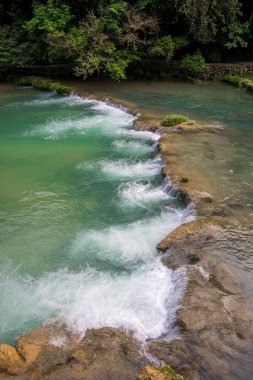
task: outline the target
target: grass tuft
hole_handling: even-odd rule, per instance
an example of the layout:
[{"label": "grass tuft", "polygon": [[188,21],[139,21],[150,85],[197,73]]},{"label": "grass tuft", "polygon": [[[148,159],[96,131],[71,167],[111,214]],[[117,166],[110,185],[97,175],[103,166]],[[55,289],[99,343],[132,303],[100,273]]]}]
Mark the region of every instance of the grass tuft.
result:
[{"label": "grass tuft", "polygon": [[163,119],[162,124],[164,126],[174,126],[182,123],[188,121],[188,118],[186,116],[178,114],[172,114],[167,116]]}]

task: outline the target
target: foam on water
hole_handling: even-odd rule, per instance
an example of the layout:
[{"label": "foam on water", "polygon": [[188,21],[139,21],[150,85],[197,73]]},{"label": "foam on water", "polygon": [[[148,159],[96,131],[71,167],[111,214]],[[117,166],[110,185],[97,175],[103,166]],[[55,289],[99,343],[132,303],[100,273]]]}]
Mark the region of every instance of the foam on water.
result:
[{"label": "foam on water", "polygon": [[24,135],[26,137],[39,136],[43,137],[47,139],[56,139],[62,137],[67,137],[72,134],[85,134],[87,129],[99,123],[103,122],[103,116],[87,117],[83,116],[79,118],[70,118],[51,120],[44,124],[37,126],[34,130],[25,132]]},{"label": "foam on water", "polygon": [[126,225],[116,226],[112,226],[108,228],[100,230],[89,230],[78,233],[70,248],[69,252],[72,257],[81,257],[83,261],[101,260],[108,262],[123,264],[129,264],[153,259],[156,254],[156,244],[172,230],[182,222],[183,211],[166,208],[161,214],[155,217],[141,220]]},{"label": "foam on water", "polygon": [[[119,327],[133,332],[137,338],[144,341],[149,338],[155,338],[167,333],[175,317],[175,312],[179,306],[179,298],[185,285],[185,273],[181,271],[173,272],[162,265],[158,257],[150,262],[144,264],[130,274],[116,275],[88,268],[77,273],[64,269],[53,273],[49,273],[38,279],[19,276],[15,272],[1,273],[0,281],[1,289],[0,297],[2,308],[1,318],[2,322],[1,331],[16,330],[33,321],[40,321],[49,318],[64,323],[70,331],[82,337],[87,329],[107,326],[114,327]],[[58,345],[64,343],[58,340],[50,343]]]},{"label": "foam on water", "polygon": [[31,100],[17,103],[18,104],[25,106],[53,106],[58,105],[64,107],[70,107],[74,106],[75,107],[81,105],[88,105],[92,106],[96,101],[92,100],[84,99],[77,95],[71,94],[72,95],[62,96],[58,95],[55,91],[51,92],[47,92],[40,94],[37,95],[36,99]]},{"label": "foam on water", "polygon": [[112,119],[112,124],[116,123],[117,127],[125,125],[129,125],[136,117],[128,113],[123,109],[119,107],[115,107],[111,105],[101,101],[93,100],[84,100],[85,104],[89,104],[90,108],[94,110],[98,113],[105,115],[109,115]]},{"label": "foam on water", "polygon": [[101,169],[103,173],[113,176],[118,177],[129,177],[134,178],[139,177],[147,177],[154,176],[160,174],[161,165],[161,161],[159,159],[142,161],[136,162],[130,162],[127,160],[123,159],[115,161],[104,160],[101,164]]},{"label": "foam on water", "polygon": [[150,152],[154,149],[153,146],[137,141],[131,141],[133,140],[128,141],[120,140],[116,140],[112,142],[112,144],[118,151],[124,150],[125,153],[137,153],[141,154],[145,153]]},{"label": "foam on water", "polygon": [[77,165],[77,170],[86,170],[99,171],[108,177],[116,178],[120,179],[125,178],[142,178],[155,176],[160,174],[161,166],[161,159],[158,157],[154,159],[149,159],[141,161],[132,161],[127,159],[111,160],[104,159],[102,160],[81,163]]},{"label": "foam on water", "polygon": [[160,201],[172,198],[169,194],[164,191],[162,187],[154,187],[149,183],[143,184],[145,183],[133,182],[129,182],[120,185],[118,189],[118,193],[120,200],[124,202],[125,204],[134,206],[137,205],[144,205],[147,203]]},{"label": "foam on water", "polygon": [[77,96],[72,95],[68,96],[58,96],[56,92],[50,92],[41,95],[37,98],[30,101],[27,101],[23,102],[24,107],[25,106],[53,106],[57,105],[65,107],[66,106],[76,106],[79,104],[83,104],[83,103],[82,99]]},{"label": "foam on water", "polygon": [[123,137],[127,137],[145,140],[157,141],[160,139],[160,135],[158,134],[146,131],[136,131],[131,128],[132,129],[122,128],[118,128],[115,132]]},{"label": "foam on water", "polygon": [[[69,117],[63,118],[59,117],[49,120],[45,123],[37,126],[33,129],[25,132],[22,136],[29,137],[38,136],[43,137],[46,139],[55,139],[65,137],[75,134],[79,135],[84,134],[92,127],[100,128],[105,134],[115,134],[115,129],[127,127],[130,127],[134,117],[131,115],[119,109],[95,100],[86,100],[72,94],[71,96],[61,97],[51,97],[44,99],[37,99],[27,102],[27,105],[34,105],[47,106],[51,105],[72,106],[83,106],[83,114],[80,115],[80,107],[78,108],[79,112],[79,117]],[[94,115],[85,115],[86,110],[94,110]]]}]

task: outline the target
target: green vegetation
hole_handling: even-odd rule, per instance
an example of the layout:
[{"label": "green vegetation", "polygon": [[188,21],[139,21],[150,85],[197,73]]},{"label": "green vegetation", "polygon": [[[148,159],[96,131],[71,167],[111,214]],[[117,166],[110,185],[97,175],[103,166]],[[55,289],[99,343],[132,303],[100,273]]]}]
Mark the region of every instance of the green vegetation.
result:
[{"label": "green vegetation", "polygon": [[63,60],[64,62],[64,55],[61,55],[59,51],[55,49],[50,42],[50,38],[55,38],[60,39],[64,37],[64,33],[66,32],[72,18],[69,7],[65,5],[54,3],[53,0],[48,0],[47,4],[40,4],[39,2],[35,2],[33,8],[33,18],[32,18],[24,23],[23,28],[27,33],[29,38],[33,43],[33,54],[38,61],[53,63]]},{"label": "green vegetation", "polygon": [[34,59],[31,53],[32,45],[29,41],[25,40],[25,35],[24,31],[20,28],[13,26],[9,25],[0,27],[0,63],[9,64],[14,64],[18,65],[29,63],[34,63]]},{"label": "green vegetation", "polygon": [[196,0],[174,0],[163,2],[156,0],[93,0],[89,1],[77,0],[29,0],[25,2],[15,1],[4,1],[0,6],[0,63],[20,65],[25,64],[70,63],[74,68],[74,73],[84,79],[91,76],[105,76],[117,81],[126,78],[128,73],[138,62],[147,60],[154,61],[153,67],[157,68],[156,61],[181,60],[181,71],[184,76],[198,78],[205,75],[205,62],[215,62],[253,59],[253,4],[251,0],[228,0],[224,1],[210,0],[200,2]]},{"label": "green vegetation", "polygon": [[232,84],[236,86],[245,88],[250,91],[253,91],[253,80],[250,76],[248,77],[242,77],[239,75],[226,75],[228,76],[224,76],[221,80],[228,83]]},{"label": "green vegetation", "polygon": [[165,58],[167,62],[168,61],[173,57],[174,53],[175,46],[171,36],[166,36],[156,40],[151,46],[150,51],[150,55],[156,57]]},{"label": "green vegetation", "polygon": [[178,114],[172,114],[167,116],[163,119],[162,124],[163,126],[167,126],[168,127],[177,125],[187,121],[189,119],[186,116]]},{"label": "green vegetation", "polygon": [[228,76],[224,76],[221,80],[225,82],[233,84],[233,85],[241,87],[242,86],[243,78],[238,75],[226,75]]},{"label": "green vegetation", "polygon": [[64,95],[66,94],[70,94],[71,90],[71,88],[63,85],[58,82],[53,82],[42,78],[32,77],[20,77],[22,78],[14,79],[14,84],[21,86],[31,86],[37,89],[42,90],[51,91],[55,91],[60,94]]},{"label": "green vegetation", "polygon": [[62,5],[57,8],[53,7],[53,0],[48,0],[47,4],[36,4],[34,8],[34,16],[30,21],[26,22],[24,27],[31,37],[35,37],[35,43],[37,50],[41,49],[43,58],[49,62],[69,60],[75,63],[75,74],[85,79],[89,76],[102,73],[114,80],[126,79],[125,71],[129,63],[139,59],[139,49],[148,43],[148,39],[158,31],[158,25],[155,17],[149,17],[139,12],[125,2],[121,1],[117,2],[111,2],[106,6],[98,8],[96,14],[92,11],[88,12],[85,18],[80,21],[78,25],[70,25],[70,21],[72,17],[69,6]]},{"label": "green vegetation", "polygon": [[170,375],[171,380],[183,380],[183,377],[180,375],[176,374],[174,370],[168,365],[164,365],[161,369],[160,367],[160,372],[165,375]]},{"label": "green vegetation", "polygon": [[180,69],[183,75],[183,76],[195,78],[199,78],[203,77],[203,76],[206,71],[206,67],[205,60],[200,51],[199,50],[192,55],[186,55],[182,60],[180,65]]}]

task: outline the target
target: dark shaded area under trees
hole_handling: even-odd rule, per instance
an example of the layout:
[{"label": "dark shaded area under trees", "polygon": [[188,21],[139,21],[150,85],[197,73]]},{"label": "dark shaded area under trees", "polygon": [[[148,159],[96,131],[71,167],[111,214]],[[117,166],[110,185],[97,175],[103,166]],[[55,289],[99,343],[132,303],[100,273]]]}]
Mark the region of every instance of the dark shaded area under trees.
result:
[{"label": "dark shaded area under trees", "polygon": [[126,69],[144,60],[161,60],[168,61],[172,59],[181,60],[183,69],[191,68],[196,76],[203,70],[205,62],[227,62],[253,60],[253,0],[171,0],[167,1],[151,0],[124,1],[76,0],[59,1],[55,0],[42,1],[2,0],[0,4],[0,63],[20,65],[25,64],[48,64],[69,63],[73,64],[75,75],[84,78],[95,75],[104,75],[115,80],[126,79]]}]

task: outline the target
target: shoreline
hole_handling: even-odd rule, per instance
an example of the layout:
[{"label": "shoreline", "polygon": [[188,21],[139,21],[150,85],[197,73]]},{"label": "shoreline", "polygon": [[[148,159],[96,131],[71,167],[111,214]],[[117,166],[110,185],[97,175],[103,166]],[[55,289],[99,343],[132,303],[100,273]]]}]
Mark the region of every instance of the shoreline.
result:
[{"label": "shoreline", "polygon": [[[188,126],[184,124],[173,128],[161,128],[159,120],[150,120],[143,115],[134,122],[133,129],[154,132],[160,130],[161,136],[158,142],[158,148],[164,162],[163,175],[169,180],[173,187],[185,200],[188,205],[193,204],[196,210],[197,215],[195,220],[183,224],[175,229],[156,246],[161,255],[163,263],[168,267],[173,269],[181,267],[187,267],[188,283],[187,288],[181,300],[181,306],[177,313],[176,324],[180,332],[180,338],[168,342],[158,339],[149,343],[149,353],[163,362],[168,363],[186,379],[207,378],[213,376],[224,379],[224,374],[233,363],[234,357],[240,356],[240,351],[247,350],[250,346],[251,325],[252,315],[247,305],[246,298],[233,274],[217,257],[216,241],[231,222],[227,216],[217,214],[215,198],[209,192],[197,190],[191,180],[191,173],[184,173],[184,168],[177,165],[177,154],[174,146],[180,139],[180,133],[191,135],[199,132],[210,133],[218,132],[218,128],[199,125]],[[43,328],[40,327],[18,339],[17,352],[14,348],[12,352],[16,360],[16,365],[21,371],[19,353],[24,359],[26,370],[35,366],[38,359],[42,354],[41,345],[36,344],[39,335],[43,342]],[[74,94],[85,98],[103,101],[110,105],[122,108],[131,114],[136,115],[135,111],[128,102],[124,102],[114,98],[90,95],[86,96],[78,91],[74,91]],[[118,329],[94,329],[91,335],[99,334],[99,330],[116,330]],[[116,338],[124,341],[123,333],[117,332],[123,336]],[[144,360],[139,358],[143,365],[147,364]],[[76,343],[72,342],[72,350]],[[170,249],[170,256],[166,253]],[[36,339],[36,330],[39,333]],[[118,333],[111,331],[112,335]]]},{"label": "shoreline", "polygon": [[221,211],[217,213],[217,202],[209,189],[204,188],[198,189],[197,183],[191,180],[192,173],[184,171],[184,166],[178,167],[178,153],[174,146],[180,139],[181,132],[187,134],[187,140],[191,142],[191,135],[197,133],[219,133],[219,128],[196,124],[188,126],[186,122],[171,128],[162,127],[159,120],[147,120],[144,114],[134,122],[134,129],[146,131],[157,132],[161,134],[158,144],[158,150],[165,164],[162,175],[170,181],[173,190],[182,196],[188,206],[193,205],[196,215],[195,220],[182,224],[171,232],[156,246],[162,257],[162,261],[167,267],[175,269],[183,266],[187,267],[188,284],[181,300],[181,307],[178,311],[176,324],[179,328],[182,340],[172,342],[168,344],[170,355],[166,352],[166,356],[161,352],[164,348],[164,343],[158,342],[151,343],[151,352],[162,360],[167,362],[187,379],[204,378],[207,372],[207,379],[212,376],[223,379],[233,362],[233,355],[237,356],[252,345],[252,313],[248,306],[246,297],[237,280],[226,264],[222,263],[216,251],[216,241],[233,222],[230,217]]}]

